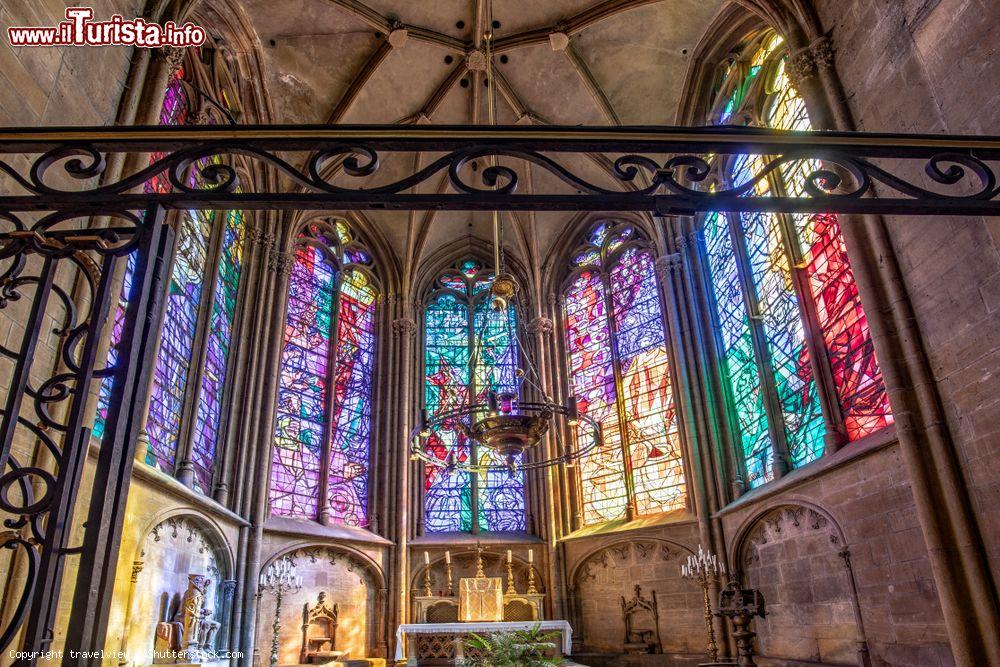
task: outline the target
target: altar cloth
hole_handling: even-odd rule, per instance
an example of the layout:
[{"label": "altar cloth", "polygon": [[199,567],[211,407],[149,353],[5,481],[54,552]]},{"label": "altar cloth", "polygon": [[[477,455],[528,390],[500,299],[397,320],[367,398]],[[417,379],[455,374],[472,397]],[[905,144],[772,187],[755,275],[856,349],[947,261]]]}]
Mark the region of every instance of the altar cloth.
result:
[{"label": "altar cloth", "polygon": [[405,636],[409,634],[445,634],[460,635],[473,633],[484,634],[513,630],[530,630],[538,624],[543,632],[559,630],[562,634],[562,643],[561,654],[567,656],[571,654],[572,648],[572,628],[566,620],[551,620],[547,621],[503,622],[474,622],[403,624],[397,628],[396,637],[396,649],[395,660],[405,660]]}]

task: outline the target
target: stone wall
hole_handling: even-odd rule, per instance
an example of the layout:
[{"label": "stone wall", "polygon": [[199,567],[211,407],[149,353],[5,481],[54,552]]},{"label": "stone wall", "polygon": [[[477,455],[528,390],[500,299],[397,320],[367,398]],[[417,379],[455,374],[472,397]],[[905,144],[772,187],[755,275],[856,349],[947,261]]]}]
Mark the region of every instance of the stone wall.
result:
[{"label": "stone wall", "polygon": [[636,595],[635,586],[641,586],[641,595],[649,600],[655,594],[657,602],[661,648],[664,654],[704,654],[706,639],[701,588],[681,578],[681,565],[692,551],[697,551],[697,534],[693,523],[686,522],[654,529],[575,539],[567,543],[567,572],[571,572],[571,621],[574,625],[574,642],[583,653],[623,654],[625,641],[625,624],[621,599],[632,600]]},{"label": "stone wall", "polygon": [[737,561],[746,584],[761,591],[765,597],[767,616],[755,622],[761,654],[829,664],[855,662],[857,655],[855,611],[849,571],[842,556],[844,545],[840,529],[825,515],[810,507],[792,503],[767,512],[749,527]]},{"label": "stone wall", "polygon": [[[295,549],[283,555],[294,562],[297,574],[303,578],[302,590],[285,594],[282,600],[279,635],[279,664],[298,664],[301,647],[304,604],[315,605],[320,592],[326,593],[325,601],[328,606],[338,605],[339,619],[335,649],[349,651],[351,658],[361,658],[370,656],[369,648],[372,640],[372,621],[376,615],[378,585],[371,572],[358,555],[339,548],[324,546],[313,546]],[[276,600],[273,595],[265,594],[260,602],[256,645],[257,651],[256,664],[267,665],[273,636],[272,624],[275,617]]]},{"label": "stone wall", "polygon": [[[730,561],[741,565],[747,580],[763,591],[776,616],[757,625],[761,631],[760,650],[784,664],[819,659],[852,664],[853,623],[848,611],[849,587],[839,549],[848,549],[858,590],[862,622],[867,635],[873,666],[945,666],[953,663],[935,587],[906,474],[897,444],[855,445],[786,476],[772,486],[756,490],[725,510],[722,517],[729,548],[741,550]],[[799,526],[786,514],[789,505],[800,513]],[[842,538],[832,523],[842,527]]]},{"label": "stone wall", "polygon": [[[837,72],[845,87],[847,102],[861,131],[975,134],[1000,135],[1000,70],[995,66],[1000,42],[1000,5],[992,0],[901,0],[897,2],[870,2],[866,0],[816,0],[824,30],[830,30],[836,53]],[[994,579],[1000,579],[1000,428],[1000,264],[1000,218],[925,218],[888,220],[890,236],[901,266],[942,401],[989,557]]]},{"label": "stone wall", "polygon": [[[127,74],[132,50],[126,47],[79,47],[73,48],[11,47],[4,31],[4,39],[0,40],[0,126],[79,125],[105,125],[113,123]],[[65,19],[65,3],[25,2],[21,0],[0,0],[0,26],[53,26]],[[144,3],[137,0],[96,0],[85,5],[94,8],[95,20],[106,20],[113,14],[120,14],[127,18],[139,16]]]},{"label": "stone wall", "polygon": [[[125,647],[134,665],[150,664],[155,643],[153,633],[158,622],[173,620],[188,587],[188,574],[199,574],[209,578],[210,582],[205,601],[205,608],[213,610],[212,620],[222,622],[224,612],[223,581],[232,577],[221,535],[216,535],[198,514],[180,514],[169,518],[156,525],[146,537],[140,556],[141,570],[136,577],[129,605]],[[216,642],[221,638],[216,634]]]}]

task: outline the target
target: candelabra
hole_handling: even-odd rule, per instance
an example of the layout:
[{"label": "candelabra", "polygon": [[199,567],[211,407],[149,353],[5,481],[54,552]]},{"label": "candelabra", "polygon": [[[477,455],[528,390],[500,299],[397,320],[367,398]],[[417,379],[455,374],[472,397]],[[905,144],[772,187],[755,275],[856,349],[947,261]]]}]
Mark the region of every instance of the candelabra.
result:
[{"label": "candelabra", "polygon": [[424,554],[424,560],[425,564],[424,569],[424,593],[425,597],[429,597],[433,596],[430,569],[430,560],[429,553],[425,551]]},{"label": "candelabra", "polygon": [[720,593],[719,609],[718,616],[730,618],[734,628],[733,636],[736,641],[738,653],[737,666],[742,667],[756,667],[756,663],[753,658],[753,639],[757,634],[749,628],[755,616],[763,618],[766,614],[764,597],[760,591],[755,589],[741,589],[736,582],[729,582],[725,590]]},{"label": "candelabra", "polygon": [[708,639],[708,652],[713,663],[718,661],[718,646],[716,642],[710,598],[710,586],[719,582],[726,573],[725,564],[719,562],[716,556],[710,552],[706,552],[699,546],[698,554],[689,556],[686,563],[682,565],[682,576],[686,579],[694,581],[701,586],[703,592],[704,614]]},{"label": "candelabra", "polygon": [[534,558],[534,553],[532,549],[528,549],[529,560],[528,567],[528,585],[527,594],[533,595],[538,593],[535,583]]},{"label": "candelabra", "polygon": [[514,582],[513,572],[512,551],[508,549],[507,554],[506,568],[507,572],[507,587],[505,593],[507,595],[515,595],[517,594]]},{"label": "candelabra", "polygon": [[280,618],[282,600],[284,593],[301,591],[302,585],[302,577],[296,575],[294,563],[289,559],[285,558],[270,565],[265,572],[260,575],[259,589],[261,593],[270,592],[275,596],[275,606],[274,619],[272,625],[272,644],[269,665],[274,667],[278,664],[279,632],[281,627]]},{"label": "candelabra", "polygon": [[453,578],[452,565],[450,551],[446,551],[446,562],[447,584],[447,597],[454,597]]}]

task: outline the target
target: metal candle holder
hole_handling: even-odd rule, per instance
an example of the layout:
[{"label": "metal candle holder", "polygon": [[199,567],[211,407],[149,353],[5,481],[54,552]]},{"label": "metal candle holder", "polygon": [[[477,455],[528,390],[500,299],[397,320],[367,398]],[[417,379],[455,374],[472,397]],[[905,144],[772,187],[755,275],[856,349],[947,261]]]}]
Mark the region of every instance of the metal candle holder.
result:
[{"label": "metal candle holder", "polygon": [[698,555],[689,555],[686,563],[682,565],[682,577],[700,584],[703,592],[704,613],[707,635],[707,647],[710,658],[713,663],[718,661],[718,646],[716,641],[710,597],[710,586],[719,582],[726,573],[725,564],[719,562],[716,556],[710,552],[706,552],[699,544]]},{"label": "metal candle holder", "polygon": [[265,572],[260,575],[259,588],[261,593],[270,592],[275,596],[275,606],[274,619],[272,625],[272,643],[269,663],[271,667],[275,667],[278,663],[279,633],[281,627],[280,616],[283,594],[290,592],[299,592],[302,587],[302,577],[296,575],[294,563],[289,558],[284,558],[270,565]]},{"label": "metal candle holder", "polygon": [[510,551],[508,551],[508,556],[506,565],[507,573],[507,588],[505,592],[506,595],[518,595],[514,584],[513,569],[512,556]]}]

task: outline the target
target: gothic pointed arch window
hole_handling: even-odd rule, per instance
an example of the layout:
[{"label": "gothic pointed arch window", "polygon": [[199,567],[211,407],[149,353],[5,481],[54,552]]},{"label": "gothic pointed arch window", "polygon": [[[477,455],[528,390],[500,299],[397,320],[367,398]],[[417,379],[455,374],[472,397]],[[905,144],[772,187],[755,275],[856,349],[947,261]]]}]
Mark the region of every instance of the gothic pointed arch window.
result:
[{"label": "gothic pointed arch window", "polygon": [[[478,261],[469,259],[442,273],[435,282],[424,310],[424,363],[425,373],[424,406],[430,418],[472,402],[484,403],[489,392],[518,392],[517,372],[520,354],[516,334],[516,314],[512,305],[501,313],[490,308],[489,289],[494,275]],[[424,530],[429,533],[496,531],[524,531],[526,526],[523,472],[492,472],[472,474],[453,468],[425,465],[423,494],[424,510]],[[438,430],[427,439],[425,446],[428,454],[444,462],[451,460],[459,462],[475,461],[484,465],[500,464],[489,450],[478,448],[460,429],[447,427]]]},{"label": "gothic pointed arch window", "polygon": [[[198,492],[213,494],[219,479],[218,453],[226,415],[223,410],[225,395],[231,384],[231,351],[245,244],[246,217],[243,211],[190,211],[177,212],[177,237],[159,345],[152,378],[145,430],[148,441],[145,462],[169,474],[176,474]],[[167,125],[233,122],[240,109],[230,61],[219,50],[206,46],[194,49],[170,78],[161,107],[160,124]],[[108,364],[114,364],[134,269],[134,254],[127,262],[122,289],[112,325]],[[94,435],[101,438],[111,394],[110,378],[100,386]],[[205,158],[185,175],[192,187],[203,186],[202,169],[219,158]],[[143,185],[146,192],[170,192],[171,186],[165,174],[157,174]],[[153,154],[151,163],[162,156]]]},{"label": "gothic pointed arch window", "polygon": [[[836,214],[711,213],[705,219],[703,238],[724,388],[743,465],[742,478],[746,488],[753,488],[821,456],[827,445],[854,441],[885,428],[893,421],[882,376]],[[728,67],[718,86],[710,121],[719,124],[746,124],[785,130],[812,130],[805,103],[790,81],[782,37],[767,30],[751,40]],[[786,163],[756,185],[757,195],[806,196],[806,175],[820,166],[812,160]],[[719,166],[723,187],[746,182],[766,167],[766,157],[740,155]]]},{"label": "gothic pointed arch window", "polygon": [[369,525],[369,470],[372,441],[372,387],[377,345],[377,312],[381,293],[371,268],[372,260],[364,246],[356,241],[348,224],[341,219],[311,223],[297,238],[290,274],[270,479],[270,504],[274,515],[356,526]]},{"label": "gothic pointed arch window", "polygon": [[685,507],[686,489],[663,310],[651,245],[633,224],[605,221],[593,226],[572,256],[569,275],[563,288],[563,313],[569,362],[570,387],[580,411],[601,423],[603,444],[579,461],[583,520],[588,524],[653,514]]}]

